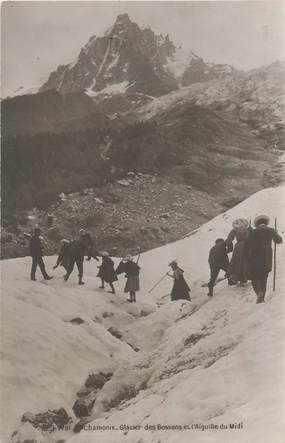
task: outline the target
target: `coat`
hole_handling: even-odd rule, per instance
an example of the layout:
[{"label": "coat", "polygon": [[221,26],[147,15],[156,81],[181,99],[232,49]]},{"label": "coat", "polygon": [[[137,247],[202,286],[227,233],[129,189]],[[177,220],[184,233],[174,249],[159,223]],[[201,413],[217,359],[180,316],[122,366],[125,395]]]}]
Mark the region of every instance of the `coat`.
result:
[{"label": "coat", "polygon": [[225,242],[221,243],[219,243],[213,246],[210,250],[209,257],[208,261],[211,268],[225,269],[225,271],[228,267],[229,263],[229,259],[227,254],[227,250]]},{"label": "coat", "polygon": [[140,270],[140,268],[138,264],[132,261],[125,262],[121,261],[118,266],[116,270],[116,274],[120,274],[125,273],[127,278],[130,276],[139,276]]},{"label": "coat", "polygon": [[174,271],[173,278],[174,278],[174,282],[171,293],[171,300],[173,301],[183,299],[189,300],[190,302],[190,297],[189,292],[190,294],[190,289],[184,278],[183,274],[184,272],[181,268],[177,267]]},{"label": "coat", "polygon": [[116,270],[116,274],[126,273],[127,281],[124,290],[125,293],[132,292],[136,292],[140,290],[139,278],[140,268],[138,264],[132,261],[125,262],[121,261],[118,266]]},{"label": "coat", "polygon": [[255,229],[251,230],[250,235],[246,243],[245,253],[247,260],[247,275],[250,280],[260,280],[266,278],[268,274],[272,269],[272,241],[278,244],[282,243],[282,238],[274,229],[269,227],[265,225],[260,225]]},{"label": "coat", "polygon": [[70,244],[69,251],[70,257],[75,258],[81,258],[83,261],[84,257],[86,248],[84,244],[79,240],[73,240]]},{"label": "coat", "polygon": [[69,264],[70,254],[70,249],[71,245],[70,243],[68,244],[63,244],[59,252],[59,255],[56,264],[57,266],[62,265],[63,267],[67,269]]},{"label": "coat", "polygon": [[89,261],[93,255],[95,259],[96,257],[96,255],[92,254],[93,250],[93,245],[94,247],[93,241],[90,235],[91,234],[85,233],[83,236],[82,234],[78,240],[84,248],[84,255],[87,254]]},{"label": "coat", "polygon": [[44,248],[41,239],[40,240],[39,236],[33,235],[30,239],[29,245],[30,253],[31,256],[36,258],[38,257],[42,257],[43,255],[43,250]]},{"label": "coat", "polygon": [[226,241],[226,245],[230,248],[234,239],[236,239],[236,243],[233,249],[233,253],[231,259],[228,269],[228,274],[229,278],[235,281],[247,281],[246,273],[247,265],[246,258],[244,252],[245,245],[251,231],[247,228],[242,227],[240,228],[235,228],[230,232]]},{"label": "coat", "polygon": [[114,263],[112,259],[107,256],[102,258],[102,263],[99,269],[97,276],[104,280],[105,282],[109,283],[113,283],[113,282],[118,280],[116,273],[114,269]]}]

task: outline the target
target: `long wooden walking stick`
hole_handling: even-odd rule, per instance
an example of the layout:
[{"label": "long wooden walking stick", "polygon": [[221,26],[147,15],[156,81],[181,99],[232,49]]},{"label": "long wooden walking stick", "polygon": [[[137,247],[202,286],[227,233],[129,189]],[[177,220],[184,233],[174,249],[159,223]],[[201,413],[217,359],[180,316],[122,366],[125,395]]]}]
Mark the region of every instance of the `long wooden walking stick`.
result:
[{"label": "long wooden walking stick", "polygon": [[[274,246],[273,263],[273,291],[275,291],[276,285],[276,255],[277,247],[276,249],[276,244],[274,241]],[[277,218],[275,218],[275,232],[277,232]]]},{"label": "long wooden walking stick", "polygon": [[147,292],[150,293],[162,282],[162,281],[167,275],[167,274],[168,273],[164,274],[162,278]]}]

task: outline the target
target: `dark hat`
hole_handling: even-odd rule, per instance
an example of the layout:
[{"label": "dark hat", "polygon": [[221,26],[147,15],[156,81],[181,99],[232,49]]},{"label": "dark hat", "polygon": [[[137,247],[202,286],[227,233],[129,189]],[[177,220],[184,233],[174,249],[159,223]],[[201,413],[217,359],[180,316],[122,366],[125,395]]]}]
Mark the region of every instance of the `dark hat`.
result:
[{"label": "dark hat", "polygon": [[176,259],[175,259],[171,261],[170,261],[168,265],[170,266],[175,265],[179,264],[178,263]]},{"label": "dark hat", "polygon": [[270,221],[269,217],[267,215],[261,214],[263,215],[260,215],[256,217],[255,216],[254,222],[254,226],[256,227],[261,224],[263,224],[268,225]]}]

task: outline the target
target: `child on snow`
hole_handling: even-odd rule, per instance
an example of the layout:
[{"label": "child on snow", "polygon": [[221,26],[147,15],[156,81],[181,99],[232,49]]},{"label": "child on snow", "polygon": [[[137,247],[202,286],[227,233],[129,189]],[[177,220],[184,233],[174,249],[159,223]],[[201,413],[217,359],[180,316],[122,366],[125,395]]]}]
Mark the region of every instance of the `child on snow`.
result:
[{"label": "child on snow", "polygon": [[101,284],[100,288],[104,290],[104,284],[105,282],[109,284],[111,288],[111,293],[115,294],[115,289],[113,283],[113,282],[118,280],[117,276],[114,269],[114,264],[113,260],[109,257],[109,253],[105,251],[103,252],[102,253],[102,263],[99,269],[97,276],[101,278]]},{"label": "child on snow", "polygon": [[140,268],[138,264],[133,261],[132,255],[127,255],[125,259],[120,262],[116,270],[116,274],[126,273],[127,281],[124,290],[125,293],[129,293],[130,297],[127,301],[132,302],[136,302],[136,292],[140,290],[140,283],[139,278]]}]

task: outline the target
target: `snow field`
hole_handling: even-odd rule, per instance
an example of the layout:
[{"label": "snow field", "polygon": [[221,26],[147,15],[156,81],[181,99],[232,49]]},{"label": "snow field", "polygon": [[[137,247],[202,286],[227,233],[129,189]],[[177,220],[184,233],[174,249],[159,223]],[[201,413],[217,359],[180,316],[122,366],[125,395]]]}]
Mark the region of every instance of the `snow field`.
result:
[{"label": "snow field", "polygon": [[[114,372],[113,377],[104,386],[97,398],[92,413],[94,426],[110,424],[119,430],[102,432],[82,430],[80,434],[67,433],[64,437],[68,443],[114,442],[139,443],[180,443],[192,441],[196,443],[243,443],[264,442],[283,443],[284,439],[284,303],[285,282],[284,267],[284,244],[277,248],[278,263],[276,293],[271,292],[271,278],[265,305],[257,305],[251,286],[233,288],[222,282],[215,286],[214,299],[208,299],[201,284],[208,280],[208,252],[217,237],[226,237],[235,218],[242,217],[252,220],[258,213],[269,213],[272,222],[278,216],[278,229],[282,236],[285,230],[284,187],[261,190],[236,207],[212,220],[184,239],[150,251],[141,256],[141,288],[137,304],[127,304],[123,292],[124,279],[120,278],[115,296],[96,289],[100,285],[95,262],[85,263],[85,287],[78,287],[76,270],[67,283],[62,283],[62,269],[55,270],[55,279],[47,283],[29,281],[30,258],[2,261],[2,368],[4,435],[7,440],[12,431],[18,428],[21,416],[25,411],[38,412],[65,406],[70,415],[76,392],[84,383],[89,373],[100,369]],[[183,301],[169,303],[169,294],[172,282],[167,276],[151,294],[147,292],[168,269],[168,261],[177,258],[191,287],[191,303]],[[189,430],[181,431],[143,430],[146,425],[227,425],[241,422],[244,428],[239,430]],[[58,435],[36,436],[42,443],[52,443],[60,439]],[[141,430],[127,432],[119,429],[122,424],[141,426]],[[123,336],[120,341],[106,330],[112,325]],[[20,431],[30,436],[36,431],[26,424]],[[70,319],[80,317],[85,321],[81,325],[71,324]],[[46,257],[47,269],[55,263],[55,257]],[[163,303],[157,309],[155,302]]]}]

